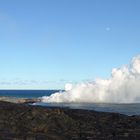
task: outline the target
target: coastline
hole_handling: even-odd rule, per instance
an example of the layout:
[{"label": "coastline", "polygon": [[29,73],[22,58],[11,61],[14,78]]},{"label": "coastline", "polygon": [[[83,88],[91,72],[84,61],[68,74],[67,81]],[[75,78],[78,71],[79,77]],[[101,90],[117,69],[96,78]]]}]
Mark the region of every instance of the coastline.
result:
[{"label": "coastline", "polygon": [[69,140],[89,140],[104,139],[104,140],[108,139],[112,140],[117,139],[121,140],[122,139],[128,140],[132,139],[134,140],[139,139],[140,135],[140,116],[136,115],[132,116],[123,115],[118,113],[112,113],[92,111],[88,110],[74,109],[55,107],[51,107],[31,106],[27,104],[19,103],[15,103],[0,101],[0,139],[8,140],[11,139],[24,140],[22,139],[31,140]]},{"label": "coastline", "polygon": [[10,102],[13,103],[18,103],[16,104],[21,103],[26,104],[30,103],[34,103],[42,101],[38,98],[20,98],[8,96],[0,96],[0,101]]}]

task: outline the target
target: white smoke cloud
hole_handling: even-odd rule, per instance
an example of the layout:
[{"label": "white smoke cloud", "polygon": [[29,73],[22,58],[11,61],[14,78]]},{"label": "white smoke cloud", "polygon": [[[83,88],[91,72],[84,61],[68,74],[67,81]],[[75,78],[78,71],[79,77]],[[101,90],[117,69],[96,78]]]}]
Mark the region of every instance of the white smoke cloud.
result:
[{"label": "white smoke cloud", "polygon": [[74,85],[68,84],[64,87],[66,87],[66,91],[62,92],[55,93],[50,96],[45,96],[41,98],[42,100],[42,102],[76,102],[95,103],[99,102],[104,103],[129,103],[140,102],[140,56],[138,56],[133,58],[129,66],[127,66],[127,65],[117,69],[115,67],[112,71],[111,78],[106,80],[102,79],[97,79],[92,83],[85,83]]}]

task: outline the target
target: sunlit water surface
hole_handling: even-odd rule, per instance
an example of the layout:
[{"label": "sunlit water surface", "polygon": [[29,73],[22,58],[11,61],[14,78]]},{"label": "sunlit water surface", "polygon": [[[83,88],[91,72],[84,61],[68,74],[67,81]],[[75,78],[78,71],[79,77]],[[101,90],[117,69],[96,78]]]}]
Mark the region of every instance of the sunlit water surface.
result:
[{"label": "sunlit water surface", "polygon": [[57,107],[67,107],[73,109],[83,109],[94,110],[104,112],[115,112],[128,115],[140,115],[140,103],[130,104],[113,104],[107,103],[109,104],[105,103],[44,103],[40,102],[42,103],[35,103],[34,105],[48,106]]}]

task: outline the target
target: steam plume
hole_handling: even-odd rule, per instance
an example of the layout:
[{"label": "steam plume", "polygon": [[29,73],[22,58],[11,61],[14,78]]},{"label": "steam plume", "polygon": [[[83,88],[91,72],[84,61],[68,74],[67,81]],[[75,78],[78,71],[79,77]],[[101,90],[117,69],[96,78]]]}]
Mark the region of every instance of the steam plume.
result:
[{"label": "steam plume", "polygon": [[112,103],[129,103],[140,102],[140,56],[136,56],[138,57],[134,57],[129,65],[121,66],[123,67],[116,69],[115,67],[112,71],[111,78],[106,80],[102,79],[97,79],[92,83],[84,83],[75,85],[67,84],[66,85],[66,90],[63,92],[61,92],[55,93],[50,96],[46,96],[42,97],[42,101],[45,102],[82,102],[91,103],[95,102]]}]

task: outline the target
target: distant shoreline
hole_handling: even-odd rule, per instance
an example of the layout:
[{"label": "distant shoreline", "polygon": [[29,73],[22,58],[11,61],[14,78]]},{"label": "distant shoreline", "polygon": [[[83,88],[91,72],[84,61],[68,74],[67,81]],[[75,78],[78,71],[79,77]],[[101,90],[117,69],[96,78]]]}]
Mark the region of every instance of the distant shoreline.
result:
[{"label": "distant shoreline", "polygon": [[22,104],[30,103],[34,103],[42,101],[38,98],[24,98],[18,97],[4,96],[0,96],[0,101],[2,101],[14,103],[24,103]]}]

